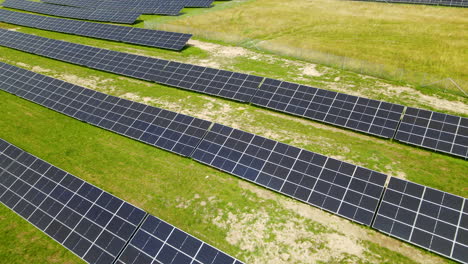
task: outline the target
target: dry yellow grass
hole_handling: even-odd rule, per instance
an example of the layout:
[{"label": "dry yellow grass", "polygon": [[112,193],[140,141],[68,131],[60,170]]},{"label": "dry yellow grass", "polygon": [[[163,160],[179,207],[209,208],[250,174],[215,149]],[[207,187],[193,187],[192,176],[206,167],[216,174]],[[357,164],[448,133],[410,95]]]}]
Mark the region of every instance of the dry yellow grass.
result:
[{"label": "dry yellow grass", "polygon": [[254,0],[229,8],[182,17],[168,22],[165,27],[185,27],[197,35],[212,37],[219,40],[231,42],[248,41],[259,47],[278,52],[325,60],[320,52],[349,57],[374,63],[386,65],[391,69],[402,68],[407,70],[439,77],[449,77],[468,82],[468,9],[417,5],[410,5],[328,0]]}]

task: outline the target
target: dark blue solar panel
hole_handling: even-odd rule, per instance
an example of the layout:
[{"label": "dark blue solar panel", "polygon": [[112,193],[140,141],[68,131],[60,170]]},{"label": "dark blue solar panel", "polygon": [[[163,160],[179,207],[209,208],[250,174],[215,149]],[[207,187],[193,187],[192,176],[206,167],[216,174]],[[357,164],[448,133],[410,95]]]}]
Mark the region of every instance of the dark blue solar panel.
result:
[{"label": "dark blue solar panel", "polygon": [[373,224],[373,228],[436,253],[461,262],[468,263],[468,221],[467,199],[408,181],[392,177],[386,190],[375,220]]},{"label": "dark blue solar panel", "polygon": [[375,135],[386,138],[392,138],[395,133],[403,111],[404,107],[400,105],[329,91],[308,86],[302,85],[271,79],[265,79],[258,91],[251,101],[254,104],[299,116],[332,124]]},{"label": "dark blue solar panel", "polygon": [[450,154],[464,158],[468,158],[468,118],[420,109],[408,107],[396,134],[395,139],[399,141],[415,145]]}]

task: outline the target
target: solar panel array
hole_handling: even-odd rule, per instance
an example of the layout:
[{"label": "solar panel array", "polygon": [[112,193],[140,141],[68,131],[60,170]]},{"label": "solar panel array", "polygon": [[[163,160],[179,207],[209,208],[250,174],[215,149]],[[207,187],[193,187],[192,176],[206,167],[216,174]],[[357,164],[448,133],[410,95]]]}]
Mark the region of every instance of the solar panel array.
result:
[{"label": "solar panel array", "polygon": [[99,2],[87,0],[43,0],[42,2],[50,3],[60,5],[88,8],[105,9],[123,9],[137,11],[141,12],[145,14],[152,14],[153,10],[163,7],[166,8],[179,8],[178,12],[185,7],[210,7],[214,0],[175,0],[171,1],[153,0],[129,0],[125,1],[109,0],[99,1]]},{"label": "solar panel array", "polygon": [[468,118],[451,115],[420,109],[408,107],[395,137],[396,140],[423,147],[466,158],[468,158]]},{"label": "solar panel array", "polygon": [[364,168],[330,158],[302,149],[291,146],[259,136],[221,125],[216,123],[202,141],[192,156],[196,160],[260,185],[360,223],[370,225],[377,207],[387,176]]},{"label": "solar panel array", "polygon": [[[467,255],[468,205],[463,198],[397,179],[392,178],[383,198],[382,194],[387,176],[377,172],[229,127],[107,95],[6,64],[0,62],[0,85],[1,89],[75,118],[185,156],[304,202],[365,225],[370,225],[375,217],[373,228],[426,248],[456,260],[466,262]],[[151,219],[146,228],[140,229],[123,252],[118,263],[150,263],[160,261],[164,263],[227,263],[225,259],[236,261],[226,255],[200,243],[192,243],[187,234],[179,232],[156,219]]]},{"label": "solar panel array", "polygon": [[55,16],[64,17],[87,20],[118,23],[133,24],[141,14],[127,11],[105,10],[98,9],[92,10],[72,7],[55,5],[24,0],[5,0],[2,4],[4,7],[27,11],[44,14]]},{"label": "solar panel array", "polygon": [[464,7],[468,7],[468,0],[355,0],[357,1],[378,2],[393,3],[414,4],[439,5],[443,6]]},{"label": "solar panel array", "polygon": [[31,155],[0,139],[0,201],[28,221],[62,245],[89,263],[113,263],[145,216],[145,212],[128,203],[90,184]]},{"label": "solar panel array", "polygon": [[0,9],[0,21],[13,24],[41,29],[78,35],[97,38],[155,47],[176,50],[182,50],[192,35],[188,34],[152,30],[114,25],[95,23],[90,22],[49,17]]},{"label": "solar panel array", "polygon": [[468,204],[467,199],[421,185],[404,180],[392,177],[386,190],[376,218],[373,227],[385,233],[434,252],[456,260],[461,262],[468,263]]},{"label": "solar panel array", "polygon": [[1,63],[2,72],[0,81],[1,89],[69,116],[138,140],[187,157],[192,153],[211,123],[207,121],[149,106],[101,93],[16,67]]},{"label": "solar panel array", "polygon": [[400,105],[354,96],[316,88],[267,78],[264,81],[251,101],[253,104],[304,117],[371,134],[386,138],[392,138],[395,132],[401,117],[404,107]]},{"label": "solar panel array", "polygon": [[238,260],[171,225],[116,197],[28,153],[5,141],[0,138],[0,201],[6,206],[15,212],[59,243],[87,262],[103,264],[109,263],[132,264],[137,263],[141,264],[150,263],[179,264],[189,263],[198,264],[214,264],[229,263],[242,264]]},{"label": "solar panel array", "polygon": [[257,76],[162,60],[102,49],[29,35],[23,33],[4,30],[0,30],[2,36],[1,45],[93,68],[189,90],[218,96],[242,102],[248,102],[289,113],[385,137],[392,137],[398,124],[404,106],[342,94],[305,86],[263,78]]}]

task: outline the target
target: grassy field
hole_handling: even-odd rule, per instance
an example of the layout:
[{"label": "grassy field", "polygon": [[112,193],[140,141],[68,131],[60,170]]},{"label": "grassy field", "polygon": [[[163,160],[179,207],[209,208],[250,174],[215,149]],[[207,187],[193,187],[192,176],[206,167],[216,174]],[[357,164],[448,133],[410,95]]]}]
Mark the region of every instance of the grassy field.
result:
[{"label": "grassy field", "polygon": [[[192,161],[80,122],[0,91],[0,137],[126,200],[231,254],[249,263],[398,263],[450,263],[450,261],[381,234],[371,229],[355,224]],[[243,104],[102,72],[0,47],[0,61],[5,62],[110,94],[184,113],[238,128],[313,151],[463,196],[468,198],[467,162],[460,159],[330,126]],[[123,51],[272,77],[403,104],[468,116],[467,100],[455,95],[426,89],[420,93],[409,87],[402,87],[395,83],[264,53],[195,40],[188,48],[179,53],[24,28],[0,23],[0,27],[10,28],[47,37]],[[55,243],[7,209],[1,206],[0,229],[6,238],[0,242],[0,263],[49,263],[80,263],[79,259]],[[187,11],[189,16],[204,13],[205,9]],[[234,8],[241,3],[233,1],[227,4]],[[221,10],[223,6],[219,5],[214,10]]]},{"label": "grassy field", "polygon": [[466,26],[468,22],[468,10],[463,8],[453,8],[418,5],[391,4],[329,0],[306,1],[296,0],[251,0],[247,1],[236,1],[237,5],[231,8],[221,8],[169,20],[161,20],[162,25],[158,25],[159,18],[145,20],[145,25],[153,25],[157,28],[172,28],[167,25],[186,27],[191,33],[217,40],[261,48],[275,52],[298,54],[300,50],[304,50],[299,57],[310,58],[313,62],[315,57],[319,62],[324,60],[320,54],[312,55],[315,51],[348,57],[388,66],[393,69],[400,68],[420,73],[457,79],[468,85],[468,31]]},{"label": "grassy field", "polygon": [[[0,121],[0,137],[128,201],[249,263],[308,263],[313,260],[329,263],[373,263],[383,261],[387,263],[414,263],[428,261],[435,263],[446,263],[443,259],[385,236],[377,232],[261,188],[187,159],[80,122],[0,91],[0,112],[5,113]],[[78,259],[57,246],[49,244],[43,234],[18,219],[19,217],[3,208],[1,226],[9,239],[2,239],[0,246],[4,261],[8,263],[37,263],[52,258],[58,263],[79,263]],[[21,250],[25,239],[29,240],[27,250]],[[11,221],[24,228],[12,228]]]}]

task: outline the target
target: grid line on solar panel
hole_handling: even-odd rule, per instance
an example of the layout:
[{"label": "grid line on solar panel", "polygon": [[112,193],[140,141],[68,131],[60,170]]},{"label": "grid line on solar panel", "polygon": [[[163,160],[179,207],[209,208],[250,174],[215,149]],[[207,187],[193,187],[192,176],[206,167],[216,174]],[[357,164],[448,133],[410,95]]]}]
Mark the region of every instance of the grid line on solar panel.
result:
[{"label": "grid line on solar panel", "polygon": [[[232,263],[241,264],[241,262],[181,230],[115,197],[20,149],[0,139],[0,192],[0,201],[8,207],[58,242],[89,263],[134,263],[145,264],[139,254],[145,254],[149,256],[154,250],[158,250],[156,242],[166,230],[171,230],[171,235],[168,235],[155,258],[156,262],[167,264],[172,263],[181,264],[190,259],[189,263]],[[133,232],[125,232],[126,227],[113,220],[118,219],[134,228]],[[152,242],[146,241],[142,244],[142,236],[152,238]],[[99,230],[93,227],[94,223],[105,229]],[[42,212],[38,219],[33,219],[37,212]],[[66,205],[62,208],[56,208],[57,204]],[[64,225],[68,234],[62,234]],[[103,218],[103,212],[108,216]],[[102,251],[98,257],[98,250]],[[83,218],[87,221],[84,225]],[[76,218],[81,215],[82,219]]]},{"label": "grid line on solar panel", "polygon": [[378,204],[386,178],[385,175],[308,151],[218,124],[214,124],[203,139],[192,155],[193,159],[273,190],[360,223],[370,225]]},{"label": "grid line on solar panel", "polygon": [[142,220],[145,213],[141,210],[31,155],[18,149],[11,144],[0,156],[0,160],[11,160],[7,167],[2,161],[3,171],[0,184],[5,189],[0,198],[1,202],[78,256],[90,263],[112,263],[138,225]]},{"label": "grid line on solar panel", "polygon": [[468,220],[468,204],[467,199],[408,181],[392,177],[386,190],[373,225],[373,228],[393,236],[431,251],[462,262],[468,263]]},{"label": "grid line on solar panel", "polygon": [[0,21],[13,24],[48,30],[98,38],[124,42],[154,47],[166,48],[168,49],[181,50],[192,35],[188,34],[152,30],[104,24],[73,20],[42,16],[31,14],[15,12],[8,10],[0,9]]},{"label": "grid line on solar panel", "polygon": [[190,155],[203,137],[211,122],[184,115],[112,96],[74,85],[49,77],[2,63],[2,71],[0,81],[3,85],[0,89],[4,90],[64,114],[100,127],[164,149],[185,156]]},{"label": "grid line on solar panel", "polygon": [[140,15],[139,13],[124,11],[93,9],[86,9],[64,6],[60,6],[49,4],[24,0],[6,0],[2,4],[4,7],[39,13],[56,16],[88,20],[129,24],[133,24]]},{"label": "grid line on solar panel", "polygon": [[395,137],[396,140],[446,153],[458,156],[468,159],[468,118],[450,115],[416,108],[408,107],[399,127]]},{"label": "grid line on solar panel", "polygon": [[250,102],[256,105],[265,107],[307,118],[320,121],[387,138],[392,138],[399,123],[404,107],[400,105],[329,91],[308,86],[291,83],[267,78],[262,84]]}]

